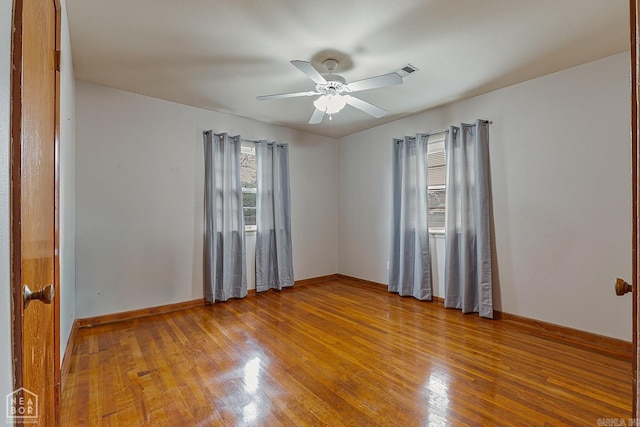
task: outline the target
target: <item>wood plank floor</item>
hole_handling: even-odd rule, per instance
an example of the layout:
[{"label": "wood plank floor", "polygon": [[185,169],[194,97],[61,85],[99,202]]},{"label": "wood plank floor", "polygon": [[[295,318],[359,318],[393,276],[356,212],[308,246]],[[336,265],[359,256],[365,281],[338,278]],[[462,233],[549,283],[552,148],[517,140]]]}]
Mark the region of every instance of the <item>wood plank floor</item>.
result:
[{"label": "wood plank floor", "polygon": [[341,280],[305,286],[152,317],[80,330],[61,404],[61,425],[66,426],[208,425],[321,426],[515,425],[592,425],[631,417],[631,363],[525,333],[507,322],[484,320],[436,305],[387,293],[385,288]]}]

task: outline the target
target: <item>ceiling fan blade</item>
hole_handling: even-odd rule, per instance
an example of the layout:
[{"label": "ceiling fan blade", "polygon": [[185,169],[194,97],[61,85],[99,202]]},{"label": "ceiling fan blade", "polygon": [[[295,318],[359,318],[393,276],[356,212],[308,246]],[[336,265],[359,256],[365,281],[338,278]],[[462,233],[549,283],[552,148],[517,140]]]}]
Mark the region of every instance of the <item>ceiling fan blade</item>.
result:
[{"label": "ceiling fan blade", "polygon": [[306,61],[297,60],[293,60],[289,62],[293,65],[306,75],[317,84],[326,84],[327,82],[322,76],[310,63]]},{"label": "ceiling fan blade", "polygon": [[319,95],[320,93],[312,91],[305,91],[307,92],[302,92],[286,93],[269,95],[259,96],[256,98],[259,100],[264,100],[277,99],[297,97]]},{"label": "ceiling fan blade", "polygon": [[347,87],[349,91],[353,92],[377,88],[395,85],[402,84],[403,80],[397,73],[393,72],[375,77],[360,80],[349,83]]},{"label": "ceiling fan blade", "polygon": [[325,112],[321,110],[317,109],[315,109],[315,110],[311,117],[309,121],[309,124],[319,124],[322,120],[325,114]]},{"label": "ceiling fan blade", "polygon": [[346,103],[371,115],[377,118],[383,117],[386,113],[386,111],[374,105],[362,100],[358,98],[353,97],[349,95],[344,95],[344,100],[345,98]]}]

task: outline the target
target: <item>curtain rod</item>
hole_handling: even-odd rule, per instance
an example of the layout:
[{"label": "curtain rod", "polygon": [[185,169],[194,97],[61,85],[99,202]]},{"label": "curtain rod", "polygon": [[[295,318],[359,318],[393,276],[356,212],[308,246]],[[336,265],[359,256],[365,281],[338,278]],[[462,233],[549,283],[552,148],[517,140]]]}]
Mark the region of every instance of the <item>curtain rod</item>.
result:
[{"label": "curtain rod", "polygon": [[[277,145],[280,146],[286,145],[286,143],[279,143],[275,141],[261,140],[252,140],[243,138],[239,138],[241,142],[247,142],[256,144],[262,142],[266,141],[268,143],[272,143]],[[218,134],[220,133],[215,133],[211,130],[206,130],[208,131],[203,131],[203,133],[208,134],[220,135]]]},{"label": "curtain rod", "polygon": [[[259,141],[252,140],[241,138],[240,137],[241,142],[247,142],[254,143],[258,143]],[[218,135],[221,133],[214,133],[213,130],[207,130],[202,132],[205,134],[211,134]]]},{"label": "curtain rod", "polygon": [[425,134],[425,135],[430,136],[437,135],[445,133],[448,133],[449,131],[449,129],[446,130],[435,132]]},{"label": "curtain rod", "polygon": [[[426,133],[427,136],[431,136],[441,134],[450,132],[449,131],[449,129],[445,129],[447,130],[437,131],[439,132]],[[483,121],[485,123],[489,124],[493,124],[493,121],[484,120],[480,120]],[[475,124],[474,124],[471,126],[475,126]]]},{"label": "curtain rod", "polygon": [[250,142],[254,144],[260,144],[261,142],[265,142],[268,144],[273,144],[278,146],[279,147],[283,147],[288,144],[285,142],[270,141],[265,139],[262,139],[258,141],[255,141],[251,139],[248,139],[240,138],[240,141],[245,142]]}]

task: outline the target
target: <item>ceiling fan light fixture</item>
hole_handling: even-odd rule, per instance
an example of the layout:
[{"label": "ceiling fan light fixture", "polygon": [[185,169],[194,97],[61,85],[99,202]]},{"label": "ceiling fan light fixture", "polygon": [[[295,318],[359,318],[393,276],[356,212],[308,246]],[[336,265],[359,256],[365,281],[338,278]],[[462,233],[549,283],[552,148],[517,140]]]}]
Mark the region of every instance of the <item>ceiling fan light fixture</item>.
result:
[{"label": "ceiling fan light fixture", "polygon": [[337,94],[335,95],[322,95],[314,102],[314,106],[318,109],[330,115],[334,114],[342,110],[346,104],[346,100],[341,95]]},{"label": "ceiling fan light fixture", "polygon": [[409,64],[396,71],[347,83],[344,77],[333,73],[339,65],[337,60],[329,58],[322,63],[329,74],[320,74],[309,61],[295,60],[289,62],[315,83],[315,91],[284,93],[256,97],[260,100],[288,98],[320,95],[314,102],[315,109],[308,124],[320,124],[325,114],[329,114],[329,119],[332,120],[332,115],[342,110],[347,104],[376,118],[383,118],[387,111],[359,98],[348,95],[352,93],[367,90],[402,84],[403,77],[417,71],[415,67]]}]

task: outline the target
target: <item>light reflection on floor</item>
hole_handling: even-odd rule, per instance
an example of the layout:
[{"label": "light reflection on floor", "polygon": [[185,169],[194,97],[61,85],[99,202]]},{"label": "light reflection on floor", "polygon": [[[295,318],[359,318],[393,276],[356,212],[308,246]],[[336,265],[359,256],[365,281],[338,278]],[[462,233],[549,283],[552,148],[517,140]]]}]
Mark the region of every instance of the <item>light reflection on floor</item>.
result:
[{"label": "light reflection on floor", "polygon": [[252,425],[258,421],[261,411],[259,406],[260,400],[258,391],[260,386],[261,362],[261,358],[256,356],[245,363],[243,370],[243,379],[245,392],[250,400],[250,402],[242,407],[242,420],[241,425]]},{"label": "light reflection on floor", "polygon": [[446,416],[448,412],[450,404],[449,391],[450,383],[449,385],[450,378],[447,372],[438,369],[434,369],[430,373],[427,381],[424,386],[428,393],[429,408],[430,408],[426,425],[431,426],[445,426],[449,424]]},{"label": "light reflection on floor", "polygon": [[258,390],[260,379],[260,363],[261,361],[259,357],[254,357],[245,364],[244,371],[244,375],[245,391],[250,394],[254,394]]},{"label": "light reflection on floor", "polygon": [[244,406],[242,410],[243,416],[242,422],[250,424],[258,420],[258,404],[254,401]]}]

